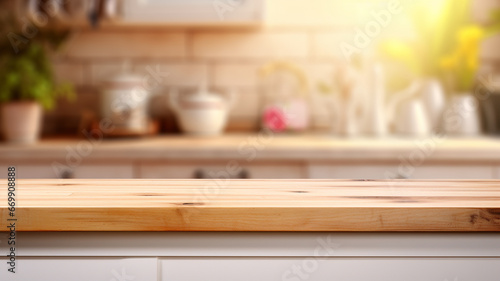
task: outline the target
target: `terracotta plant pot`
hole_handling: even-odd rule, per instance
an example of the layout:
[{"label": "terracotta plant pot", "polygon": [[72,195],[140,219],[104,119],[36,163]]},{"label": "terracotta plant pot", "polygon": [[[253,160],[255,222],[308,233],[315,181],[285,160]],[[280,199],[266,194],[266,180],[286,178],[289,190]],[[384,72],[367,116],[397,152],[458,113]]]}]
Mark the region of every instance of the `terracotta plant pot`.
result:
[{"label": "terracotta plant pot", "polygon": [[12,143],[20,143],[27,144],[36,142],[39,138],[41,125],[42,113],[42,109],[40,103],[27,101],[25,102],[14,102],[6,103],[1,105],[1,117],[4,136],[6,141]]}]

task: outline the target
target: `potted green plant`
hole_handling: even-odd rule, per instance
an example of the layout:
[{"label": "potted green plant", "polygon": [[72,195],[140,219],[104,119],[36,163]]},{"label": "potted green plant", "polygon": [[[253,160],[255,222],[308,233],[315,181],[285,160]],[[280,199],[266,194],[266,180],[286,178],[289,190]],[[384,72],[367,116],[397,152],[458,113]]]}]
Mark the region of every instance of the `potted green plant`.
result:
[{"label": "potted green plant", "polygon": [[67,31],[38,30],[31,38],[23,36],[23,30],[20,23],[11,15],[2,14],[0,23],[1,27],[0,52],[0,106],[3,131],[5,139],[9,142],[20,143],[33,143],[39,138],[43,108],[50,109],[54,107],[57,99],[63,97],[71,99],[74,95],[72,85],[65,83],[57,84],[54,78],[52,66],[49,57],[49,48],[56,50],[68,35]]}]

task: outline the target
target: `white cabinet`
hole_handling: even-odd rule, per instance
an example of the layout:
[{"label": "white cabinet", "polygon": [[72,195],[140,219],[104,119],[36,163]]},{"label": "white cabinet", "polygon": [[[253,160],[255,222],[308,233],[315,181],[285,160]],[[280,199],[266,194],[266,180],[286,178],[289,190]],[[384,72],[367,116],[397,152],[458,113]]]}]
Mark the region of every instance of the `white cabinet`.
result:
[{"label": "white cabinet", "polygon": [[343,179],[392,179],[397,178],[420,179],[491,179],[496,178],[495,167],[487,165],[445,165],[427,164],[419,166],[413,166],[409,164],[402,163],[396,164],[347,164],[343,165],[337,164],[319,164],[311,163],[308,168],[309,178],[316,179],[324,178]]},{"label": "white cabinet", "polygon": [[[302,281],[306,280],[315,281],[344,280],[349,281],[460,281],[464,280],[485,281],[498,281],[500,274],[500,240],[497,233],[387,233],[305,232],[152,232],[19,232],[19,241],[23,241],[18,250],[17,274],[7,273],[7,257],[0,257],[0,280],[20,281],[48,280],[53,281],[193,281],[198,280],[209,281]],[[0,249],[6,249],[6,235],[0,232]]]},{"label": "white cabinet", "polygon": [[122,13],[120,17],[119,23],[127,25],[147,24],[154,25],[208,26],[206,25],[227,26],[242,24],[250,24],[255,25],[260,24],[264,16],[264,0],[258,0],[245,1],[235,0],[192,0],[188,1],[182,0],[150,0],[146,1],[128,0],[122,1]]},{"label": "white cabinet", "polygon": [[[389,179],[398,178],[421,179],[500,179],[500,167],[487,165],[467,165],[463,164],[451,165],[429,164],[414,167],[400,164],[381,164],[377,163],[361,164],[316,163],[304,164],[297,162],[273,162],[245,163],[230,160],[226,161],[174,162],[166,163],[162,162],[140,163],[93,163],[77,165],[73,168],[64,165],[54,166],[53,162],[41,163],[20,163],[16,164],[18,178],[31,179],[58,178],[93,178],[97,179],[112,178],[120,179],[135,178],[162,178],[166,179],[185,178],[243,178],[266,179],[301,179],[305,178],[318,179]],[[0,164],[0,173],[7,170],[8,164]]]},{"label": "white cabinet", "polygon": [[[71,167],[67,165],[58,165],[53,161],[26,162],[10,164],[16,166],[18,178],[31,179],[60,178],[79,178],[83,179],[90,178],[100,179],[109,178],[123,179],[132,178],[162,178],[166,179],[185,178],[243,178],[266,179],[303,179],[307,178],[316,179],[392,179],[397,178],[420,179],[500,179],[500,166],[481,164],[426,164],[418,166],[405,165],[404,163],[367,163],[357,164],[349,163],[345,164],[337,163],[312,162],[308,164],[296,161],[292,162],[275,161],[250,163],[232,160],[224,161],[189,161],[121,163],[113,162],[86,163]],[[9,164],[3,162],[0,166],[0,179],[2,173],[6,173]]]},{"label": "white cabinet", "polygon": [[191,281],[195,280],[214,281],[258,281],[296,281],[307,280],[314,281],[337,280],[362,281],[372,280],[377,281],[454,281],[467,280],[498,281],[500,274],[500,258],[411,258],[403,257],[381,258],[319,258],[315,257],[293,258],[201,258],[179,259],[161,259],[161,281]]},{"label": "white cabinet", "polygon": [[495,178],[494,172],[494,168],[492,166],[484,165],[426,165],[421,167],[415,167],[414,171],[410,177],[416,179],[491,179]]},{"label": "white cabinet", "polygon": [[2,266],[0,273],[0,280],[19,281],[33,281],[37,280],[44,281],[128,281],[136,280],[139,281],[157,281],[157,258],[59,258],[19,258],[16,262],[16,273],[14,274],[7,272],[6,259],[0,259]]},{"label": "white cabinet", "polygon": [[[99,179],[110,178],[121,179],[134,178],[134,166],[131,164],[118,164],[112,163],[108,164],[104,163],[94,164],[86,164],[76,165],[73,167],[63,164],[64,162],[52,161],[54,162],[34,163],[15,163],[17,178],[22,179],[36,179],[59,178],[79,178],[83,179],[90,178]],[[8,165],[4,164],[0,166],[0,172],[5,171],[6,174]]]},{"label": "white cabinet", "polygon": [[495,166],[493,169],[494,178],[496,179],[500,179],[500,166]]},{"label": "white cabinet", "polygon": [[93,178],[97,179],[101,178],[122,179],[134,178],[134,169],[133,165],[129,164],[100,164],[98,165],[83,165],[75,169],[73,173],[73,177],[76,178],[86,179],[87,178],[91,179]]},{"label": "white cabinet", "polygon": [[307,178],[306,166],[299,163],[281,163],[283,162],[255,163],[248,164],[235,161],[229,160],[225,162],[218,161],[210,162],[199,162],[195,163],[191,162],[180,162],[168,164],[158,163],[144,163],[139,166],[139,173],[141,178],[197,178],[243,178],[266,179],[284,179]]},{"label": "white cabinet", "polygon": [[309,167],[309,178],[314,179],[386,179],[393,171],[397,171],[397,165],[355,165],[351,164],[347,165],[325,164],[310,164]]},{"label": "white cabinet", "polygon": [[50,165],[44,164],[34,164],[28,163],[30,164],[0,164],[0,172],[1,178],[7,178],[7,168],[10,166],[16,166],[16,178],[21,179],[42,179],[57,178],[56,174]]}]

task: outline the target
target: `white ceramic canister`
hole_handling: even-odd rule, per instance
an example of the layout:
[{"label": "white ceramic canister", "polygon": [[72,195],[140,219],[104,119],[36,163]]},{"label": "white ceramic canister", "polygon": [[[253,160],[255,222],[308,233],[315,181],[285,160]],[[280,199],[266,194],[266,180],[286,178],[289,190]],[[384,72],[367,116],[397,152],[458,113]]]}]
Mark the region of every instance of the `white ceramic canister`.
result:
[{"label": "white ceramic canister", "polygon": [[144,87],[142,77],[129,73],[123,73],[112,77],[102,82],[101,107],[101,118],[105,118],[111,121],[115,128],[132,133],[139,133],[147,131],[148,123],[148,105],[150,96],[150,92]]}]

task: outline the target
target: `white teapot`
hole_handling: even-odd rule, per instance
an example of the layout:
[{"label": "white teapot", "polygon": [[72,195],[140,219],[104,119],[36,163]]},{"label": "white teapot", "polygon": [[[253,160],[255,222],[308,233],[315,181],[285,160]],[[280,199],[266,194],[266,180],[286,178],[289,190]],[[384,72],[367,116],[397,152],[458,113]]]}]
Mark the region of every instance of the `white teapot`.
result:
[{"label": "white teapot", "polygon": [[228,99],[218,94],[216,94],[208,91],[206,85],[202,84],[197,92],[180,96],[176,90],[171,91],[170,96],[170,105],[177,117],[182,131],[189,134],[202,136],[219,135],[223,132],[226,126],[229,111],[234,103],[234,94],[231,94]]}]

